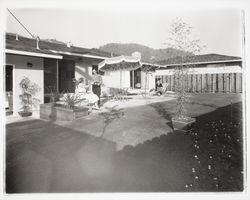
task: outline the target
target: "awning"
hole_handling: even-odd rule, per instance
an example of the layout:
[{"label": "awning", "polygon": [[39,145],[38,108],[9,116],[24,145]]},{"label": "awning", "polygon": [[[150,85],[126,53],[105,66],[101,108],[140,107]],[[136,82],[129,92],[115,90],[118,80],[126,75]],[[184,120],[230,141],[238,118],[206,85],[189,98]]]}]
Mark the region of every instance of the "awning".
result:
[{"label": "awning", "polygon": [[141,67],[140,58],[138,58],[131,56],[117,56],[119,57],[114,57],[105,59],[105,60],[98,64],[98,66],[99,70],[104,71],[112,71],[125,69],[131,71],[129,70],[134,70],[139,68]]},{"label": "awning", "polygon": [[98,65],[99,70],[103,71],[111,71],[122,70],[126,70],[130,71],[135,70],[139,68],[141,68],[142,71],[155,71],[157,68],[164,67],[161,65],[149,63],[141,62],[140,58],[139,58],[132,56],[118,56],[116,57],[108,58],[104,60],[100,63]]}]

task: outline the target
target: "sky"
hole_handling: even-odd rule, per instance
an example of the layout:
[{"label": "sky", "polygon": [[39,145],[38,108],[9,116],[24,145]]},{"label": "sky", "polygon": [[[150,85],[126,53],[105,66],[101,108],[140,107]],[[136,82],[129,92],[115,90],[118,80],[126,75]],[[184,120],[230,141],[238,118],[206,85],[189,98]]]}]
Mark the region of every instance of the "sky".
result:
[{"label": "sky", "polygon": [[[66,42],[71,41],[73,45],[88,48],[97,48],[108,43],[136,43],[148,46],[156,49],[163,48],[167,48],[166,42],[168,42],[170,25],[176,17],[181,18],[191,26],[194,35],[201,40],[202,44],[206,46],[201,52],[202,54],[209,53],[215,53],[234,56],[242,56],[242,26],[241,11],[237,9],[210,9],[178,11],[179,10],[151,10],[126,10],[112,9],[108,10],[94,9],[10,9],[13,13],[33,34],[38,36],[43,39],[50,38]],[[29,37],[27,33],[16,21],[11,15],[7,13],[6,31],[20,34]]]}]

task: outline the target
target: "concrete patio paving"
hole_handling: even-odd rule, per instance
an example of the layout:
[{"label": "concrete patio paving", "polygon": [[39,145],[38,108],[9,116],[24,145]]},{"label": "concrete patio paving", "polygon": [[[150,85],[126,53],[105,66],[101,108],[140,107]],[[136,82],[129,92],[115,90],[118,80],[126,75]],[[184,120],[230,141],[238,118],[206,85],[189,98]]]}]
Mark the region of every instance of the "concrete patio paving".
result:
[{"label": "concrete patio paving", "polygon": [[[134,146],[147,140],[172,132],[172,128],[167,124],[169,121],[163,118],[157,113],[153,107],[149,106],[139,106],[124,108],[119,104],[119,106],[115,107],[106,113],[104,113],[108,115],[101,115],[103,114],[100,110],[94,113],[85,118],[85,120],[79,119],[69,123],[65,122],[57,122],[57,124],[77,131],[84,131],[88,134],[98,137],[102,136],[106,140],[114,142],[116,145],[116,149],[120,150],[126,146],[126,145],[130,145]],[[105,119],[109,118],[113,110],[118,114],[123,115],[119,118],[115,117],[111,122],[105,125]]]}]

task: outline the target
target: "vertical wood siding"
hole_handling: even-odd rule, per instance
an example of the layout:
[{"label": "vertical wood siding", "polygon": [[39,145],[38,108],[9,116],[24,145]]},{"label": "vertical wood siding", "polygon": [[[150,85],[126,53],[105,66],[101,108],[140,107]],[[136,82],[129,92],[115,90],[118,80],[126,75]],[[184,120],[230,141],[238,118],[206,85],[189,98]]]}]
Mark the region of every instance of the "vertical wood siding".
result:
[{"label": "vertical wood siding", "polygon": [[[186,91],[188,91],[196,93],[213,93],[217,92],[224,93],[241,93],[242,91],[242,73],[223,73],[225,74],[219,73],[221,74],[189,74],[186,81],[186,88],[185,86]],[[168,88],[168,90],[173,91],[175,91],[175,82],[177,81],[177,77],[173,75],[159,75],[161,76],[156,76],[156,79],[160,79],[162,83],[169,83]]]}]

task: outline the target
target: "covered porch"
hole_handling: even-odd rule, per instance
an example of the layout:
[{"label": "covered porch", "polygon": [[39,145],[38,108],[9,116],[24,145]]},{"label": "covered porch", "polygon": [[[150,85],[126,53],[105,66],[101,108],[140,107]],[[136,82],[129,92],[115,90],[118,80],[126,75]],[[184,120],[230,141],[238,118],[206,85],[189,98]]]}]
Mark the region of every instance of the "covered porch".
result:
[{"label": "covered porch", "polygon": [[98,67],[100,71],[104,72],[103,79],[104,84],[108,87],[112,87],[122,89],[126,88],[132,90],[130,89],[138,90],[151,89],[155,87],[155,76],[154,78],[155,69],[159,67],[158,66],[153,64],[141,62],[140,58],[139,58],[132,56],[117,56],[119,57],[114,57],[106,59],[100,63],[99,63]]}]

